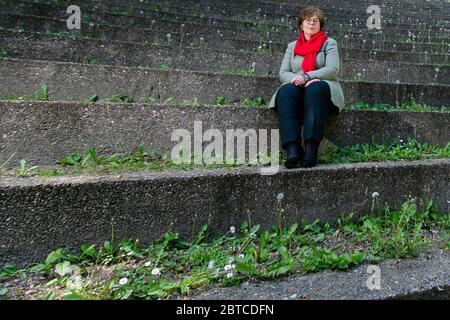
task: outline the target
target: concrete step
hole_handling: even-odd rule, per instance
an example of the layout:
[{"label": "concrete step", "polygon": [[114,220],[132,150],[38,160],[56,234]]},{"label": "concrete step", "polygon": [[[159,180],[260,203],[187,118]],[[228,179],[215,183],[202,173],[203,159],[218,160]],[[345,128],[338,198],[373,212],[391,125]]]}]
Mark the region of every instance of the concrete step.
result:
[{"label": "concrete step", "polygon": [[[189,16],[180,16],[176,14],[165,14],[161,12],[143,16],[123,16],[115,12],[84,11],[83,21],[87,23],[115,25],[116,26],[155,30],[168,33],[176,31],[192,34],[205,34],[219,32],[225,37],[239,37],[249,39],[258,39],[263,36],[267,41],[272,40],[288,41],[294,33],[298,33],[294,23],[289,26],[270,26],[262,25],[250,28],[243,26],[241,21],[219,20],[214,20]],[[364,21],[348,25],[346,22],[342,23],[335,22],[326,24],[324,31],[333,37],[340,38],[346,36],[350,38],[363,38],[367,40],[395,40],[400,42],[429,43],[439,43],[448,44],[447,40],[450,35],[450,28],[438,30],[428,30],[416,29],[411,26],[397,27],[391,28],[385,25],[381,31],[366,29]],[[13,4],[2,7],[2,12],[31,15],[66,20],[68,16],[65,10],[54,6],[41,7],[34,4],[26,4],[23,8]],[[184,25],[180,31],[180,23]]]},{"label": "concrete step", "polygon": [[[33,33],[4,31],[0,31],[0,49],[6,52],[7,56],[14,58],[47,60],[51,61],[106,64],[129,66],[144,66],[152,68],[164,68],[224,73],[250,72],[259,75],[273,75],[277,77],[283,55],[268,55],[256,53],[234,51],[225,51],[185,48],[175,51],[165,46],[150,46],[137,43],[120,43],[109,41],[71,39],[67,37],[42,35]],[[416,64],[371,60],[367,61],[366,56],[365,59],[351,59],[341,58],[341,71],[338,77],[342,79],[395,83],[396,81],[421,84],[450,84],[450,65]],[[345,48],[341,53],[348,55]]]},{"label": "concrete step", "polygon": [[[296,18],[301,8],[299,5],[278,5],[266,7],[247,2],[241,2],[237,7],[235,3],[211,2],[203,2],[201,6],[196,1],[184,2],[169,1],[164,3],[158,1],[149,6],[135,5],[131,7],[135,10],[144,12],[153,11],[170,11],[176,13],[188,14],[196,16],[203,16],[219,18],[233,18],[237,20],[242,19],[249,21],[257,21],[267,23],[281,23],[296,24]],[[383,21],[383,25],[390,25],[394,26],[402,24],[408,24],[412,26],[420,26],[427,27],[429,24],[426,18],[430,17],[435,20],[440,27],[449,26],[449,20],[448,15],[450,6],[445,5],[433,10],[426,10],[416,7],[409,7],[402,4],[397,6],[385,5],[378,3],[382,12]],[[340,3],[333,3],[332,5],[322,6],[326,17],[329,22],[336,21],[347,24],[348,22],[361,21],[365,23],[369,15],[366,11],[371,3],[359,4],[355,6],[351,6]],[[125,8],[130,9],[129,2]]]},{"label": "concrete step", "polygon": [[[367,263],[347,271],[329,271],[306,275],[294,275],[283,279],[270,281],[247,281],[237,287],[217,288],[198,294],[190,294],[189,299],[196,300],[326,300],[450,300],[450,267],[450,254],[449,250],[431,249],[416,258],[402,259],[388,259],[378,264],[381,279],[380,288],[375,290],[369,290],[367,282],[372,274]],[[174,298],[183,299],[179,296]]]},{"label": "concrete step", "polygon": [[[196,1],[155,1],[150,5],[144,5],[139,2],[120,1],[108,2],[109,7],[116,4],[120,7],[132,8],[138,10],[143,10],[160,11],[170,9],[176,12],[182,12],[191,13],[197,15],[205,15],[212,16],[216,15],[223,16],[249,14],[255,17],[262,17],[270,19],[278,20],[282,17],[292,17],[297,16],[302,7],[291,3],[289,4],[274,3],[267,5],[260,2],[256,4],[245,1],[234,2],[211,1],[202,2],[202,6]],[[427,8],[422,4],[409,6],[404,3],[387,3],[379,2],[378,4],[382,11],[385,18],[403,21],[413,18],[417,21],[425,21],[427,16],[434,18],[448,19],[448,11],[450,6],[441,2],[440,5]],[[316,3],[309,3],[318,6],[323,10],[327,18],[331,20],[341,17],[352,19],[356,17],[360,17],[365,21],[368,16],[366,10],[372,3],[366,1],[353,4],[349,4],[332,2],[327,4]],[[107,3],[103,2],[95,7],[100,7]]]},{"label": "concrete step", "polygon": [[[267,24],[257,20],[252,23],[249,19],[247,24],[241,19],[214,18],[203,16],[180,14],[176,12],[156,11],[147,12],[142,10],[124,11],[124,8],[113,10],[108,3],[102,10],[84,9],[82,19],[87,23],[104,23],[113,25],[128,26],[157,29],[169,32],[173,30],[179,30],[180,23],[184,23],[184,32],[194,33],[200,27],[221,27],[221,32],[228,36],[230,32],[241,34],[247,34],[257,38],[253,33],[257,31],[266,30],[275,33],[296,30],[296,22],[292,21],[288,24]],[[383,24],[383,33],[395,37],[406,37],[412,41],[430,41],[434,39],[444,41],[450,34],[450,28],[441,27],[437,30],[425,29],[415,23],[411,25],[395,25]],[[68,18],[66,11],[67,6],[57,6],[24,2],[17,3],[7,3],[2,6],[2,11],[55,18],[64,20]],[[374,34],[376,30],[368,30],[365,25],[365,18],[361,21],[351,21],[351,18],[343,18],[341,13],[338,19],[329,18],[324,30],[339,36],[337,32],[349,35],[363,33],[367,38]]]},{"label": "concrete step", "polygon": [[[198,107],[173,105],[117,104],[90,104],[59,102],[22,102],[0,101],[0,164],[9,159],[4,168],[13,168],[18,166],[20,160],[25,159],[29,165],[54,165],[60,157],[75,153],[83,153],[94,146],[101,154],[111,154],[129,152],[141,144],[148,148],[154,149],[157,153],[170,155],[172,150],[178,142],[171,139],[173,132],[178,129],[185,129],[192,133],[197,132],[201,134],[210,129],[217,129],[225,135],[228,129],[241,129],[251,137],[267,129],[269,142],[272,129],[279,129],[278,117],[275,111],[262,108],[231,106],[220,107],[204,105]],[[327,119],[324,138],[319,149],[320,154],[335,145],[346,146],[373,141],[384,144],[411,137],[422,143],[436,144],[444,148],[450,139],[450,112],[369,111],[357,110],[344,110],[340,115],[330,114]]]},{"label": "concrete step", "polygon": [[[48,96],[50,100],[78,101],[82,99],[86,99],[94,94],[98,94],[101,99],[107,98],[119,93],[127,95],[137,101],[143,98],[154,98],[160,103],[171,97],[177,101],[195,99],[200,103],[213,103],[217,97],[225,97],[231,102],[238,102],[245,98],[263,98],[267,103],[280,84],[278,77],[233,75],[179,70],[161,70],[102,65],[96,65],[15,59],[2,59],[0,63],[0,73],[4,75],[4,80],[0,84],[0,97],[6,97],[14,93],[18,96],[29,95],[38,90],[46,83],[49,88]],[[346,103],[351,104],[359,102],[370,104],[380,103],[389,104],[400,104],[412,102],[434,106],[448,106],[448,98],[449,86],[436,84],[429,85],[396,83],[392,84],[385,83],[341,80],[341,85],[345,93]],[[227,83],[226,89],[222,83]]]},{"label": "concrete step", "polygon": [[[166,66],[172,68],[206,71],[254,70],[257,75],[277,75],[283,54],[271,54],[251,52],[204,49],[184,47],[171,51],[171,47],[163,45],[151,45],[134,42],[123,42],[94,39],[76,39],[63,35],[49,35],[37,33],[0,30],[0,51],[5,51],[7,56],[14,58],[62,61],[85,63],[93,62],[101,64],[112,64],[130,66],[145,66],[156,68]],[[436,81],[445,83],[446,79],[443,75],[450,64],[449,55],[410,53],[406,52],[368,51],[353,49],[339,48],[340,59],[353,60],[367,60],[369,64],[378,61],[395,62],[399,65],[424,64],[428,72],[412,75],[412,81],[420,80],[430,83],[434,80],[436,68],[441,68]],[[361,68],[355,75],[365,68]],[[391,66],[391,70],[397,69]],[[342,68],[347,67],[341,64]]]},{"label": "concrete step", "polygon": [[[211,48],[231,50],[244,50],[249,51],[262,50],[266,50],[284,53],[287,43],[296,39],[297,35],[293,33],[289,40],[283,41],[278,39],[273,41],[263,37],[256,39],[245,39],[238,37],[225,37],[222,33],[218,32],[194,34],[177,31],[167,33],[149,29],[135,28],[124,29],[119,27],[107,25],[90,25],[86,23],[82,24],[82,30],[77,32],[68,32],[65,20],[54,19],[34,16],[0,13],[1,22],[3,28],[21,31],[56,33],[73,34],[78,37],[86,36],[92,38],[115,40],[122,41],[143,42],[183,46],[193,46],[203,48]],[[439,43],[422,43],[357,39],[344,37],[337,40],[341,48],[383,51],[401,51],[417,53],[424,53],[449,55],[450,49],[449,44]],[[270,38],[270,31],[268,35]]]},{"label": "concrete step", "polygon": [[308,222],[320,219],[335,225],[338,218],[350,212],[357,218],[370,211],[373,192],[378,192],[382,201],[388,203],[391,210],[398,210],[409,196],[421,199],[431,198],[440,214],[448,211],[450,159],[437,159],[423,161],[366,163],[321,165],[308,169],[282,169],[275,175],[261,175],[259,168],[176,171],[142,172],[114,174],[65,176],[61,177],[1,178],[0,183],[0,217],[3,231],[0,235],[0,264],[21,264],[44,261],[48,253],[56,248],[77,251],[82,243],[99,244],[111,237],[112,227],[115,239],[139,239],[143,245],[155,240],[169,230],[179,233],[181,238],[191,239],[193,226],[208,224],[213,233],[225,234],[231,225],[239,225],[247,216],[247,210],[254,224],[260,224],[263,229],[276,224],[277,194],[284,192],[283,204],[287,226],[304,218]]}]

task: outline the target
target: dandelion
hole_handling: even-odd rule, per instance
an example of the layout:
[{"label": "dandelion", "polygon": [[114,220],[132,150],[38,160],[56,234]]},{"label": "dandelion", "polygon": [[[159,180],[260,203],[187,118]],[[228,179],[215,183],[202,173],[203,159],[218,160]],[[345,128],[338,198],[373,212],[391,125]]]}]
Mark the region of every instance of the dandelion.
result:
[{"label": "dandelion", "polygon": [[160,275],[161,273],[159,268],[154,268],[151,272],[151,274],[155,277],[161,276]]},{"label": "dandelion", "polygon": [[282,192],[278,194],[277,197],[278,201],[281,201],[284,197],[284,193]]},{"label": "dandelion", "polygon": [[122,278],[119,280],[119,284],[123,286],[124,285],[128,283],[128,279],[126,278]]},{"label": "dandelion", "polygon": [[379,193],[377,192],[373,192],[372,194],[372,198],[376,198],[379,197]]},{"label": "dandelion", "polygon": [[234,234],[235,232],[236,231],[234,226],[230,226],[230,230],[231,234]]},{"label": "dandelion", "polygon": [[398,80],[395,81],[396,84],[400,84],[400,81]]}]

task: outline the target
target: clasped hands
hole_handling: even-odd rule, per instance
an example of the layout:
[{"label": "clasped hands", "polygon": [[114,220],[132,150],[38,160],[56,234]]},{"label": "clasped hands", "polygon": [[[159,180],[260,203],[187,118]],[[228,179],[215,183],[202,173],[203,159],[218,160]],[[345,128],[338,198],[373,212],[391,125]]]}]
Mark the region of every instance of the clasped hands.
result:
[{"label": "clasped hands", "polygon": [[305,80],[303,76],[302,75],[298,75],[290,81],[293,84],[297,86],[301,86],[304,85],[306,89],[308,86],[315,82],[320,81],[320,79],[312,79],[308,81],[305,84]]}]

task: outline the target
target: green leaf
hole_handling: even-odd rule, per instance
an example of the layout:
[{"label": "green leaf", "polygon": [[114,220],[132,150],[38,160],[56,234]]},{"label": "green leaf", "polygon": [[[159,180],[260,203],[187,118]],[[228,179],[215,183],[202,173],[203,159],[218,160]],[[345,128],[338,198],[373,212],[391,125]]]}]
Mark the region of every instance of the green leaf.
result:
[{"label": "green leaf", "polygon": [[63,253],[62,249],[57,249],[49,254],[46,260],[46,264],[51,265],[52,265],[58,261],[63,257]]},{"label": "green leaf", "polygon": [[258,225],[253,226],[250,232],[250,234],[256,235],[256,234],[260,228],[260,227],[259,223]]},{"label": "green leaf", "polygon": [[62,277],[70,273],[72,270],[71,266],[69,261],[64,261],[64,262],[57,264],[55,268],[56,273],[57,273]]},{"label": "green leaf", "polygon": [[63,300],[85,300],[81,295],[74,293],[72,293],[63,297]]},{"label": "green leaf", "polygon": [[38,273],[46,269],[46,265],[44,264],[38,264],[34,266],[30,269],[31,272]]},{"label": "green leaf", "polygon": [[253,275],[255,272],[255,265],[250,263],[244,262],[238,262],[236,265],[236,270],[241,273],[249,275]]},{"label": "green leaf", "polygon": [[1,276],[9,276],[13,275],[17,272],[17,268],[15,266],[11,265],[7,265],[3,267],[1,271]]}]

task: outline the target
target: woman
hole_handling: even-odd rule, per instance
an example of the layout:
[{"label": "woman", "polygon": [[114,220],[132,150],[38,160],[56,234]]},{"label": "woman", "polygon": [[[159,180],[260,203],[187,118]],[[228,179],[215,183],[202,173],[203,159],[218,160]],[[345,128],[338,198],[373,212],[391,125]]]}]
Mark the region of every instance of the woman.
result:
[{"label": "woman", "polygon": [[[286,168],[305,167],[312,167],[316,165],[318,148],[323,137],[326,117],[329,112],[339,113],[344,105],[344,97],[341,86],[336,80],[340,69],[339,58],[336,41],[328,36],[322,31],[325,21],[323,12],[315,6],[309,6],[299,13],[298,25],[301,32],[297,40],[288,44],[279,73],[281,85],[272,97],[269,107],[274,107],[278,114],[282,148],[287,151],[287,159],[285,164]],[[305,143],[305,150],[303,149],[300,132],[303,123],[303,136]]]}]

